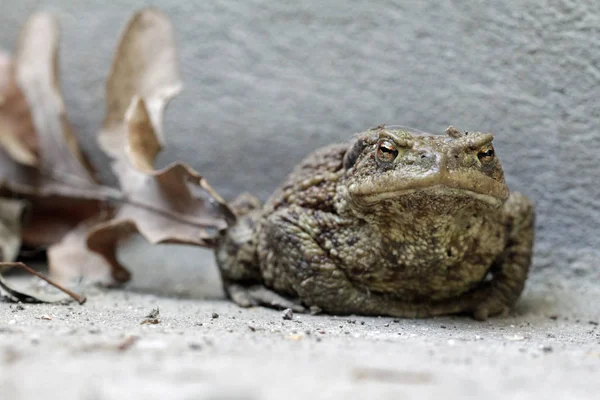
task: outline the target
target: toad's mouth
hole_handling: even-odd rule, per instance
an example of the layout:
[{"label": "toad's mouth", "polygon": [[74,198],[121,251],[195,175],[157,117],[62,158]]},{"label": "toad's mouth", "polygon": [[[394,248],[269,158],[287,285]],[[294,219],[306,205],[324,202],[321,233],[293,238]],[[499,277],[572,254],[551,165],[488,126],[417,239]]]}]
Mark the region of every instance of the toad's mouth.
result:
[{"label": "toad's mouth", "polygon": [[359,197],[361,203],[368,204],[372,204],[391,199],[396,199],[407,196],[421,194],[431,197],[432,199],[437,198],[450,197],[459,198],[464,197],[473,199],[490,205],[494,207],[499,207],[506,199],[487,194],[480,193],[469,189],[461,188],[455,188],[441,184],[422,188],[407,188],[387,190],[363,195]]},{"label": "toad's mouth", "polygon": [[509,191],[505,183],[480,174],[475,171],[448,172],[436,170],[422,175],[418,178],[396,174],[381,176],[376,180],[357,183],[349,185],[350,196],[357,202],[368,206],[389,199],[404,199],[408,197],[418,197],[422,200],[428,197],[434,202],[444,202],[450,199],[457,199],[474,200],[493,207],[498,207],[508,199]]}]

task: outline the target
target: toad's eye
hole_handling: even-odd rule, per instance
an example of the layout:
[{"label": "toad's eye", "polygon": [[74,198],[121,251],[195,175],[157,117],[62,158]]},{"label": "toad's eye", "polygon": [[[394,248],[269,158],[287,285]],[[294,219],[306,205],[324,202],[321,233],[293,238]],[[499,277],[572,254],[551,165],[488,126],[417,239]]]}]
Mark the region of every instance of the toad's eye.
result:
[{"label": "toad's eye", "polygon": [[494,160],[495,155],[494,148],[492,147],[486,147],[488,148],[481,149],[478,153],[477,155],[481,163],[485,164],[490,162]]},{"label": "toad's eye", "polygon": [[377,154],[377,158],[379,162],[389,163],[395,160],[399,152],[395,144],[389,141],[383,141],[378,144]]}]

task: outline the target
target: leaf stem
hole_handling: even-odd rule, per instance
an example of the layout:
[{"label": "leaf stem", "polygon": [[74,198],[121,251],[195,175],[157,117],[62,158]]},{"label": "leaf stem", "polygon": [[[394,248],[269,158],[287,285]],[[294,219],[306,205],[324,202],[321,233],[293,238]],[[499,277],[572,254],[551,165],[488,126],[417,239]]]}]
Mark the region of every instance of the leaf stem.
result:
[{"label": "leaf stem", "polygon": [[21,262],[0,262],[0,267],[14,267],[23,269],[29,273],[43,280],[52,286],[63,292],[71,297],[81,305],[85,303],[87,299],[85,296],[73,292],[40,273],[31,268],[25,264]]}]

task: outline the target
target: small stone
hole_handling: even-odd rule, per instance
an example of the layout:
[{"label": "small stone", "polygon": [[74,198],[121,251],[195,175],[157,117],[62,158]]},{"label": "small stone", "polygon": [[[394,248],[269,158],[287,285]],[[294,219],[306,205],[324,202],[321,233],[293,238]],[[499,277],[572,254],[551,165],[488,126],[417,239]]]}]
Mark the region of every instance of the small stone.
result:
[{"label": "small stone", "polygon": [[214,312],[213,312],[211,316],[213,318],[211,319],[215,319],[219,318],[219,314]]},{"label": "small stone", "polygon": [[282,314],[282,318],[285,320],[292,320],[293,318],[293,310],[290,308],[288,308],[284,310]]},{"label": "small stone", "polygon": [[253,326],[249,325],[248,327],[250,331],[255,332],[256,330],[257,329]]},{"label": "small stone", "polygon": [[193,343],[189,343],[188,347],[192,350],[196,350],[195,351],[203,349],[202,348],[202,346],[198,343],[192,342]]},{"label": "small stone", "polygon": [[158,319],[160,312],[159,307],[156,308],[151,310],[150,313],[147,314],[145,318],[148,319]]},{"label": "small stone", "polygon": [[542,351],[545,353],[549,353],[553,351],[553,348],[550,346],[547,345],[542,347]]}]

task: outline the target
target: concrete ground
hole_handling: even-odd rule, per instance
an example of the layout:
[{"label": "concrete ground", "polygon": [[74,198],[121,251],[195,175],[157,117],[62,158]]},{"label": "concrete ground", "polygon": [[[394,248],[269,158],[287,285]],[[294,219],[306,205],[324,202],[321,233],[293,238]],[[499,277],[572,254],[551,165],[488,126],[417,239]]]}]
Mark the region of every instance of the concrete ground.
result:
[{"label": "concrete ground", "polygon": [[[555,282],[541,271],[535,275],[513,315],[480,323],[465,317],[448,317],[423,320],[411,320],[354,316],[294,315],[293,320],[284,320],[281,312],[263,308],[241,309],[223,299],[201,299],[201,295],[220,296],[217,276],[207,251],[180,247],[177,267],[157,257],[164,248],[133,249],[122,252],[121,258],[135,263],[135,283],[127,290],[86,289],[89,301],[84,305],[19,305],[0,302],[0,399],[237,399],[456,398],[560,398],[594,399],[600,396],[600,309],[598,301],[600,290],[587,283],[589,276]],[[160,309],[157,324],[142,323],[154,308]],[[205,268],[190,269],[200,261]]]},{"label": "concrete ground", "polygon": [[[511,190],[525,192],[537,206],[535,267],[526,293],[512,316],[480,323],[461,317],[415,321],[356,317],[298,316],[285,322],[279,312],[263,309],[242,310],[224,301],[213,264],[207,251],[156,247],[125,251],[119,256],[134,269],[134,281],[127,291],[86,290],[90,300],[84,306],[12,305],[0,301],[0,399],[198,399],[391,398],[600,398],[600,305],[600,234],[600,188],[598,181],[600,70],[600,1],[534,0],[526,2],[410,1],[383,0],[379,2],[232,0],[198,1],[158,0],[152,1],[174,20],[186,89],[169,108],[164,121],[168,144],[157,165],[179,160],[189,162],[228,200],[247,190],[265,199],[304,156],[320,146],[346,140],[354,133],[382,123],[408,125],[430,133],[442,132],[450,123],[461,129],[493,132]],[[62,23],[61,75],[69,117],[105,181],[115,183],[106,158],[94,143],[104,115],[104,85],[119,33],[134,10],[147,5],[147,0],[5,0],[0,11],[0,47],[14,50],[20,24],[36,9],[56,12]],[[160,307],[160,324],[139,325],[154,307]]]}]

